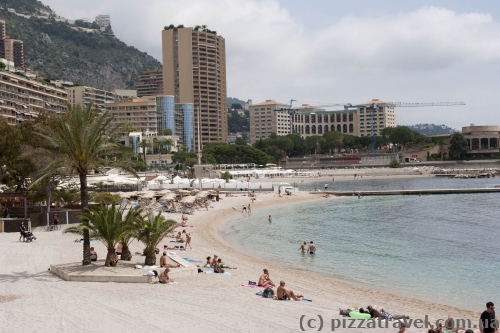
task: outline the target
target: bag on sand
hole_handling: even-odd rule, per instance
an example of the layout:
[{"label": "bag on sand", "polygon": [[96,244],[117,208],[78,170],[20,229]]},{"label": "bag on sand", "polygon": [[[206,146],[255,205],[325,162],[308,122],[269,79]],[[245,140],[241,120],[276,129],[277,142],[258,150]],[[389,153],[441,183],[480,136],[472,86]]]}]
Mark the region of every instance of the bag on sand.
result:
[{"label": "bag on sand", "polygon": [[266,298],[273,298],[274,294],[274,293],[273,289],[269,288],[265,288],[263,292],[263,297]]}]

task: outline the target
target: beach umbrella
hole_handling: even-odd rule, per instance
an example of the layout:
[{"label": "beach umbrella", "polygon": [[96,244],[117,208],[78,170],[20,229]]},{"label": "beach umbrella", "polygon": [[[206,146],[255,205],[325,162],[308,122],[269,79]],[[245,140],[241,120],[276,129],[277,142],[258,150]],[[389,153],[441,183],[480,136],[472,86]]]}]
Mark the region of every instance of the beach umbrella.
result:
[{"label": "beach umbrella", "polygon": [[155,193],[153,192],[146,192],[145,194],[140,197],[143,199],[153,198],[155,197]]},{"label": "beach umbrella", "polygon": [[195,202],[196,198],[195,196],[187,196],[183,198],[180,202],[182,203],[186,203],[190,204]]}]

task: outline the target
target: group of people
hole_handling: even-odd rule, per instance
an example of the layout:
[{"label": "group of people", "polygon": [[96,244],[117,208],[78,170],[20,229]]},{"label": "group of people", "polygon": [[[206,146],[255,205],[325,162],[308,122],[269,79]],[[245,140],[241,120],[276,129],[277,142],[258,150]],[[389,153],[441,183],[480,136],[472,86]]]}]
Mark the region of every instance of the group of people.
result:
[{"label": "group of people", "polygon": [[309,245],[308,247],[306,241],[304,241],[299,248],[302,254],[306,254],[306,252],[310,255],[314,255],[316,251],[316,245],[311,240]]},{"label": "group of people", "polygon": [[[281,300],[285,300],[292,299],[298,301],[304,296],[300,294],[296,294],[291,290],[285,288],[285,281],[281,280],[277,289],[277,299]],[[270,278],[268,269],[263,269],[263,274],[259,278],[257,285],[261,287],[271,288],[277,286]]]},{"label": "group of people", "polygon": [[213,258],[210,256],[207,257],[206,260],[205,268],[213,268],[214,273],[225,273],[225,269],[238,269],[235,266],[231,267],[224,263],[221,258],[218,258],[218,256],[214,254]]}]

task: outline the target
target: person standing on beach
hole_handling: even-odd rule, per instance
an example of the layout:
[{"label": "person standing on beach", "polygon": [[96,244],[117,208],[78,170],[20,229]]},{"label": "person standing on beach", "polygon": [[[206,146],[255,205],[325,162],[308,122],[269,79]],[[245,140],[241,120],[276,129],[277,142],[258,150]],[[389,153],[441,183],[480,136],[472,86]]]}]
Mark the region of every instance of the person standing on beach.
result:
[{"label": "person standing on beach", "polygon": [[494,308],[495,310],[494,304],[491,302],[487,302],[486,305],[486,310],[481,314],[480,319],[480,332],[483,333],[493,333],[498,330],[497,322],[495,319],[495,313]]},{"label": "person standing on beach", "polygon": [[316,248],[315,243],[314,245],[313,241],[310,241],[310,244],[308,248],[308,253],[311,255],[315,254]]},{"label": "person standing on beach", "polygon": [[248,207],[248,214],[251,215],[251,205],[249,202]]},{"label": "person standing on beach", "polygon": [[53,219],[53,224],[54,230],[58,230],[59,229],[58,224],[59,226],[59,219],[57,214],[58,213],[54,214]]},{"label": "person standing on beach", "polygon": [[273,222],[272,221],[272,218],[270,214],[268,218],[269,223]]},{"label": "person standing on beach", "polygon": [[191,238],[190,233],[185,230],[183,230],[182,233],[184,233],[186,236],[186,240],[185,247],[186,251],[187,249],[188,244],[191,250],[192,249],[191,244],[190,246]]},{"label": "person standing on beach", "polygon": [[307,244],[305,240],[303,243],[299,248],[300,251],[301,249],[301,253],[304,254],[306,253],[306,246]]},{"label": "person standing on beach", "polygon": [[328,185],[329,184],[325,183],[324,188],[325,191],[329,190],[328,189]]}]

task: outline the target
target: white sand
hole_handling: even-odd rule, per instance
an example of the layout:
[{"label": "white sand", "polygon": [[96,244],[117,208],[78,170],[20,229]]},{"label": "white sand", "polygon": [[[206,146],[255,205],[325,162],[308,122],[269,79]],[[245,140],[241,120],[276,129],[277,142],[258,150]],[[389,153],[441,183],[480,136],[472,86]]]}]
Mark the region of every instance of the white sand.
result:
[{"label": "white sand", "polygon": [[[193,250],[178,252],[183,257],[202,260],[208,255],[218,254],[227,263],[238,267],[230,276],[205,274],[177,279],[179,283],[172,285],[64,282],[47,271],[48,265],[81,261],[82,244],[72,242],[77,237],[56,232],[36,231],[37,240],[33,243],[18,242],[19,233],[0,234],[0,248],[2,255],[0,259],[0,332],[66,332],[70,331],[91,332],[192,332],[298,332],[301,315],[311,319],[320,314],[326,322],[322,330],[331,331],[330,319],[343,319],[338,314],[339,307],[345,308],[354,305],[365,307],[369,304],[383,306],[393,314],[407,314],[414,318],[423,318],[427,313],[432,321],[450,314],[455,318],[471,318],[475,324],[479,314],[446,306],[398,296],[352,285],[308,274],[253,258],[231,248],[219,240],[216,228],[236,212],[230,207],[249,203],[248,197],[239,196],[234,198],[225,198],[214,206],[209,212],[201,211],[190,217],[189,224],[196,225],[191,229]],[[257,289],[243,288],[239,284],[257,280],[264,267],[268,268],[273,281],[285,280],[289,288],[310,298],[314,302],[277,301],[256,296]],[[271,194],[259,194],[258,201],[252,205],[252,210],[275,204],[301,202],[308,200],[336,200],[322,198],[304,193],[286,199],[275,197]],[[99,243],[92,243],[102,259],[105,254],[104,246]],[[390,324],[388,329],[364,329],[370,332],[397,332]],[[141,244],[132,243],[132,251],[142,250]],[[336,329],[342,332],[358,332],[362,329]],[[424,332],[424,329],[410,328],[406,332]],[[142,262],[144,257],[134,256],[133,261]],[[168,217],[180,218],[180,214],[167,214]],[[165,239],[165,244],[174,244]]]}]

